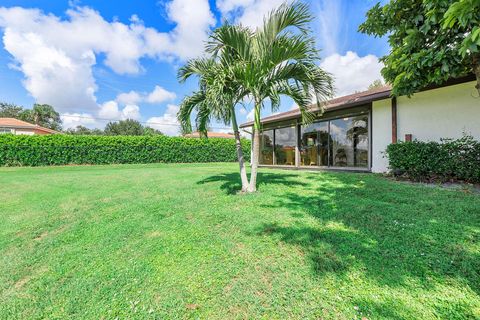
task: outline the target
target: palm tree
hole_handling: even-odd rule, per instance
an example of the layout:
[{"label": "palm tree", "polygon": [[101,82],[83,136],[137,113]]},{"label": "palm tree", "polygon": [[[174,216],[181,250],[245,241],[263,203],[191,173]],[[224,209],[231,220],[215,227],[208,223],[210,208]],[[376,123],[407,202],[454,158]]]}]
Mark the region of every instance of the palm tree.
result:
[{"label": "palm tree", "polygon": [[225,25],[215,30],[207,47],[208,52],[221,57],[232,76],[232,82],[241,89],[243,95],[250,95],[254,104],[253,147],[253,155],[250,181],[248,191],[255,192],[260,146],[259,141],[261,128],[260,115],[266,100],[270,99],[272,111],[278,111],[280,104],[280,96],[284,95],[292,98],[299,107],[304,123],[313,121],[313,115],[309,108],[313,95],[320,110],[322,101],[332,96],[333,88],[331,75],[320,68],[317,64],[320,59],[319,52],[316,48],[314,39],[310,36],[311,32],[309,25],[313,18],[307,5],[299,2],[291,4],[286,3],[270,13],[264,20],[263,25],[254,31],[240,26]]},{"label": "palm tree", "polygon": [[[222,121],[227,125],[231,123],[233,128],[236,144],[236,150],[239,163],[242,186],[242,192],[248,191],[248,179],[245,164],[240,135],[235,112],[235,108],[244,96],[240,87],[236,85],[229,73],[228,67],[222,63],[222,59],[208,58],[192,59],[178,71],[178,79],[183,82],[195,74],[199,79],[199,90],[186,97],[182,102],[177,116],[182,126],[182,132],[189,133],[193,130],[190,121],[192,114],[195,110],[197,114],[195,119],[197,131],[207,137],[207,128],[212,118]],[[223,58],[223,63],[227,60]]]}]

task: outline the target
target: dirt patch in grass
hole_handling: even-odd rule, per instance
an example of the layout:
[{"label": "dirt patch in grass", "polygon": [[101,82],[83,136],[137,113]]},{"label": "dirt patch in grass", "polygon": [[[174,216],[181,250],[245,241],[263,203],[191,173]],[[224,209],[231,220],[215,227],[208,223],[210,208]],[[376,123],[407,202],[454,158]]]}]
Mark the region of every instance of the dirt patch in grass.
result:
[{"label": "dirt patch in grass", "polygon": [[48,271],[48,269],[45,265],[35,269],[33,269],[31,273],[23,277],[16,282],[15,283],[13,287],[14,287],[14,289],[18,290],[22,288],[29,282],[33,279],[39,277]]},{"label": "dirt patch in grass", "polygon": [[38,242],[43,240],[44,238],[48,236],[49,232],[47,231],[45,231],[40,234],[36,236],[35,236],[33,240]]},{"label": "dirt patch in grass", "polygon": [[54,236],[58,235],[64,232],[68,227],[68,225],[62,225],[62,226],[52,231],[45,231],[35,236],[33,239],[35,242],[39,242],[45,239],[48,235]]},{"label": "dirt patch in grass", "polygon": [[480,194],[480,184],[474,184],[461,181],[445,181],[447,182],[431,180],[433,181],[416,181],[400,176],[396,177],[389,175],[384,175],[389,179],[399,182],[407,184],[416,185],[420,185],[433,188],[441,188],[451,190],[461,191],[467,193]]},{"label": "dirt patch in grass", "polygon": [[153,231],[146,234],[147,239],[148,238],[156,238],[161,236],[161,232],[157,231]]}]

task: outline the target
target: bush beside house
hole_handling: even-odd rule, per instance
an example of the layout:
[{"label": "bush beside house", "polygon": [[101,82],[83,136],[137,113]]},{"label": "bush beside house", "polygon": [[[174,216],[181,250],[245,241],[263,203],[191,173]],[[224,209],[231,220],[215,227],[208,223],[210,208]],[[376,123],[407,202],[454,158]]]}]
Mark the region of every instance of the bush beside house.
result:
[{"label": "bush beside house", "polygon": [[[0,136],[0,166],[34,166],[80,164],[158,163],[156,162],[173,163],[216,162],[233,162],[237,161],[236,149],[234,140],[217,138],[201,139],[161,136],[77,136],[61,135],[39,136],[17,136],[5,134]],[[243,139],[242,145],[247,162],[250,156],[250,140]]]},{"label": "bush beside house", "polygon": [[438,181],[460,180],[475,183],[480,183],[480,142],[475,140],[470,136],[465,136],[459,139],[445,139],[440,142],[422,142],[418,141],[404,142],[389,145],[386,151],[389,161],[389,165],[392,172],[398,175],[403,175],[414,180],[419,181],[440,180]]}]

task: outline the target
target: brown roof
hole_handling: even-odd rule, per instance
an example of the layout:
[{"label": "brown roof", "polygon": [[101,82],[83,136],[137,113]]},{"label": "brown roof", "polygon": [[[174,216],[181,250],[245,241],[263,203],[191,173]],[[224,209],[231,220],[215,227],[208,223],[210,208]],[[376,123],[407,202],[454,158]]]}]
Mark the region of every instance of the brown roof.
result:
[{"label": "brown roof", "polygon": [[[385,99],[391,97],[391,87],[388,85],[385,86],[336,98],[333,99],[326,102],[324,106],[324,110],[329,111],[344,109],[368,103],[373,101]],[[475,74],[468,74],[464,76],[450,79],[441,84],[432,84],[419,91],[425,91],[458,84],[476,80]],[[281,120],[288,120],[302,117],[301,116],[300,111],[297,109],[266,117],[260,120],[263,123],[275,122]],[[253,121],[251,121],[240,125],[241,128],[249,127],[253,125]],[[314,112],[319,110],[316,104],[311,106],[311,111]]]},{"label": "brown roof", "polygon": [[[390,97],[391,87],[387,85],[381,87],[336,98],[330,100],[325,103],[324,108],[325,111],[330,111],[352,107],[378,100],[384,99]],[[283,120],[287,120],[302,117],[299,108],[281,113],[262,118],[261,123],[268,123]],[[249,127],[253,125],[253,121],[251,121],[240,125],[241,128]],[[319,111],[319,109],[315,103],[310,108],[311,112]]]},{"label": "brown roof", "polygon": [[[213,132],[207,132],[207,137],[212,138],[230,138],[232,139],[236,137],[234,135],[229,133]],[[183,137],[197,138],[201,137],[199,132],[194,132],[192,133],[183,135],[185,136]]]},{"label": "brown roof", "polygon": [[29,129],[42,131],[53,134],[58,133],[57,131],[37,125],[24,121],[13,118],[0,118],[0,127],[8,128],[23,129]]}]

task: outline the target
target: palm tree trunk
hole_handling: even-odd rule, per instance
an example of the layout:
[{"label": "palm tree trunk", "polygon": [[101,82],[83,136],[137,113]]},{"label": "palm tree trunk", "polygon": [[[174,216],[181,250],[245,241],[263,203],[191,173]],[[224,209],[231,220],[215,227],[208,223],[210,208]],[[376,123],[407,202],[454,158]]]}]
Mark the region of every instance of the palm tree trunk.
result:
[{"label": "palm tree trunk", "polygon": [[252,165],[251,170],[250,183],[248,191],[251,192],[256,192],[257,169],[258,169],[260,149],[260,105],[257,101],[255,104],[255,115],[253,131],[253,146]]},{"label": "palm tree trunk", "polygon": [[237,155],[240,169],[240,173],[242,188],[241,192],[247,192],[249,186],[244,157],[241,142],[241,140],[235,113],[232,107],[232,124],[234,131]]}]

